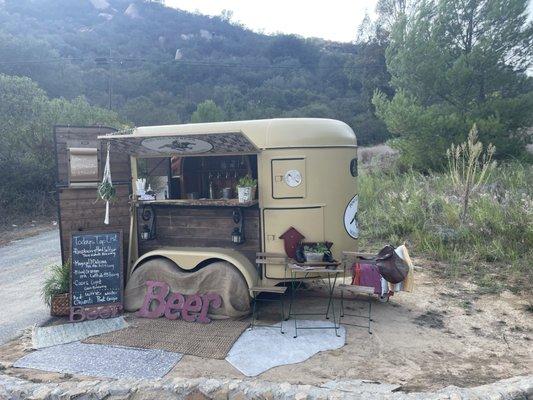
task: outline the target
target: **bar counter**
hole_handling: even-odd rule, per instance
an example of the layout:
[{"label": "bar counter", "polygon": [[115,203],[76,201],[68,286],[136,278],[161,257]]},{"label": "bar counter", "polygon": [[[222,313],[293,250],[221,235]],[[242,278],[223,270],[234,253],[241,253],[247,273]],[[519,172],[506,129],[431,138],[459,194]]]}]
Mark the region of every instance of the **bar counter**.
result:
[{"label": "bar counter", "polygon": [[165,200],[136,200],[136,206],[151,205],[166,206],[189,207],[228,207],[233,208],[237,207],[246,208],[252,207],[258,204],[258,200],[254,200],[246,203],[239,203],[238,199],[169,199]]}]

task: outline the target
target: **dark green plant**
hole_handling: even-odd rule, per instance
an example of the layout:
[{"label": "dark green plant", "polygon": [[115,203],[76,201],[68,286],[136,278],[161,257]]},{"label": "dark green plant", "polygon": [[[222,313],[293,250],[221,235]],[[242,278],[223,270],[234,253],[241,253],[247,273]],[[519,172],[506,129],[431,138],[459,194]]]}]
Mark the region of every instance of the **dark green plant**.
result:
[{"label": "dark green plant", "polygon": [[70,273],[71,265],[69,261],[63,265],[59,264],[51,266],[48,276],[45,278],[42,289],[41,294],[43,300],[47,306],[50,306],[53,297],[60,294],[68,293],[70,289]]}]

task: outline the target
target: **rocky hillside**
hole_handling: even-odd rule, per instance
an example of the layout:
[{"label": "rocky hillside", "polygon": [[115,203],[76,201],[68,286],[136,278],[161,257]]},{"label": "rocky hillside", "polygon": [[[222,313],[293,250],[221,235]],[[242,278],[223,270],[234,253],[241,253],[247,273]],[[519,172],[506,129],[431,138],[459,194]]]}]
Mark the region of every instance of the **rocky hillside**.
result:
[{"label": "rocky hillside", "polygon": [[[0,0],[0,73],[30,77],[46,90],[48,96],[72,98],[83,94],[91,104],[111,108],[127,121],[137,125],[187,122],[200,102],[211,98],[223,111],[225,120],[293,116],[329,117],[343,120],[362,133],[359,137],[363,143],[379,142],[387,135],[386,129],[373,115],[369,95],[376,87],[387,88],[387,79],[382,52],[363,52],[361,44],[335,43],[317,39],[304,39],[290,35],[269,36],[257,33],[231,21],[230,14],[211,17],[166,7],[159,2],[134,0]],[[366,78],[369,70],[375,72],[373,81]]]}]

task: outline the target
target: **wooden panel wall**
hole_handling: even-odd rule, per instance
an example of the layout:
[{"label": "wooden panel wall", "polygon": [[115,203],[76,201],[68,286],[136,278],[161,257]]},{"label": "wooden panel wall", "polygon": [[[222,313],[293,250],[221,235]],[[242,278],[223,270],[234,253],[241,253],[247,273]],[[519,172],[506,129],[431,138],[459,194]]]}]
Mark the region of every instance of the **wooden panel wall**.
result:
[{"label": "wooden panel wall", "polygon": [[[57,183],[61,185],[68,185],[68,170],[69,166],[68,153],[68,148],[72,147],[91,148],[97,148],[99,159],[99,172],[101,180],[105,164],[106,150],[105,141],[96,139],[99,136],[116,131],[112,128],[104,127],[56,127],[55,132],[57,163]],[[119,182],[129,181],[131,174],[129,155],[123,152],[113,151],[113,146],[110,153],[112,180]]]},{"label": "wooden panel wall", "polygon": [[260,251],[261,244],[260,235],[260,214],[258,208],[243,208],[244,218],[244,226],[246,241],[240,245],[234,245],[231,241],[231,233],[235,225],[232,219],[232,208],[203,208],[160,206],[153,206],[156,217],[156,240],[139,241],[139,255],[163,246],[212,247],[230,248],[243,253],[255,265],[255,254]]},{"label": "wooden panel wall", "polygon": [[97,202],[96,189],[83,189],[79,188],[73,189],[59,189],[59,201],[62,257],[66,262],[70,257],[70,239],[71,233],[78,231],[101,231],[122,229],[123,233],[123,238],[124,260],[127,260],[128,254],[127,250],[129,241],[130,211],[129,198],[130,191],[128,186],[124,185],[116,185],[118,201],[110,205],[110,225],[104,225],[105,209],[105,203],[100,200]]},{"label": "wooden panel wall", "polygon": [[104,141],[99,141],[97,137],[114,131],[114,129],[105,127],[56,127],[55,132],[57,164],[57,178],[58,210],[60,225],[62,258],[64,262],[70,258],[70,237],[72,232],[79,231],[100,231],[121,229],[123,233],[124,260],[127,260],[128,250],[130,218],[129,203],[131,173],[129,155],[111,150],[110,158],[112,179],[116,186],[118,202],[110,205],[110,225],[103,224],[105,213],[105,203],[97,200],[96,187],[82,188],[69,187],[68,176],[69,163],[68,158],[68,148],[73,147],[85,147],[98,149],[100,163],[99,172],[101,181],[105,163],[106,146]]}]

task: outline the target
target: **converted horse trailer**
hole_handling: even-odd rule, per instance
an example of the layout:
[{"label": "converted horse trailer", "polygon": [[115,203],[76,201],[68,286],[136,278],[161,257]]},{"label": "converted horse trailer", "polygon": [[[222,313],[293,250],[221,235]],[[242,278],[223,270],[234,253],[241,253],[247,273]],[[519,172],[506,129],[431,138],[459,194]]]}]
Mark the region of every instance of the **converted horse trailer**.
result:
[{"label": "converted horse trailer", "polygon": [[[121,131],[103,127],[83,127],[61,126],[55,128],[58,199],[63,262],[69,258],[71,232],[120,229],[124,237],[125,283],[140,268],[157,258],[174,264],[180,272],[207,269],[214,263],[224,261],[232,265],[242,277],[247,286],[274,286],[282,283],[286,276],[283,265],[255,265],[257,252],[280,253],[284,251],[283,233],[294,227],[307,242],[332,242],[333,258],[340,259],[342,251],[356,251],[358,231],[357,220],[357,173],[356,136],[349,126],[340,121],[308,118],[242,121],[142,127]],[[102,202],[95,202],[97,184],[101,182],[108,143],[110,151],[110,169],[117,199],[110,207],[110,220],[108,225],[103,224],[105,207]],[[251,200],[243,203],[237,199],[236,182],[245,175],[257,180],[256,192]],[[148,192],[140,196],[137,185],[146,180]]]}]

